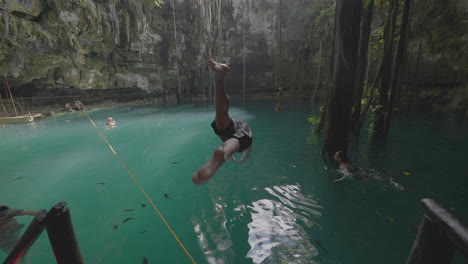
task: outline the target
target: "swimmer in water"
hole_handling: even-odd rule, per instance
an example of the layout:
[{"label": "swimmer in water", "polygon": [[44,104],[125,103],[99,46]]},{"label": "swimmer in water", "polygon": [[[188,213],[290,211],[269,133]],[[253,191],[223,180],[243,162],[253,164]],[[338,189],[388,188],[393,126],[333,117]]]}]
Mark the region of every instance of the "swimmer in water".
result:
[{"label": "swimmer in water", "polygon": [[211,125],[216,135],[218,135],[224,143],[223,145],[216,148],[211,160],[200,168],[193,174],[192,179],[193,182],[198,185],[203,183],[210,179],[224,162],[230,158],[236,161],[232,155],[237,152],[244,152],[243,156],[239,162],[244,162],[248,157],[252,148],[252,139],[253,135],[249,126],[244,122],[236,119],[232,119],[229,115],[229,105],[230,101],[224,87],[224,75],[231,70],[227,65],[218,63],[211,59],[208,62],[209,68],[215,73],[216,83],[216,112],[215,119]]},{"label": "swimmer in water", "polygon": [[112,117],[108,117],[106,125],[109,126],[115,126],[116,124],[116,122]]},{"label": "swimmer in water", "polygon": [[356,179],[361,179],[370,177],[368,175],[363,169],[356,166],[351,163],[348,159],[344,151],[338,151],[334,156],[335,161],[338,162],[340,171],[345,175],[339,179],[334,180],[333,182],[337,182],[342,181],[348,177],[351,176]]}]

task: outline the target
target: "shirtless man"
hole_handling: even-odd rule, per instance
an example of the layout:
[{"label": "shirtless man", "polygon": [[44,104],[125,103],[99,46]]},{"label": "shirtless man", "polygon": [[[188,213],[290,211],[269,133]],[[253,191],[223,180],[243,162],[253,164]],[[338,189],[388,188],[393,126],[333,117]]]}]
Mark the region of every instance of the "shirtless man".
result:
[{"label": "shirtless man", "polygon": [[334,160],[338,162],[340,171],[345,175],[342,178],[334,180],[333,182],[337,182],[342,181],[348,177],[351,176],[357,179],[361,179],[369,177],[365,171],[361,168],[357,167],[352,164],[351,164],[346,155],[343,151],[339,151],[335,153]]},{"label": "shirtless man", "polygon": [[193,174],[192,181],[196,184],[202,184],[211,178],[217,170],[226,160],[230,158],[236,161],[232,155],[237,152],[245,152],[243,156],[239,162],[244,162],[250,154],[252,146],[252,139],[253,135],[250,128],[246,123],[236,119],[232,119],[229,115],[229,98],[226,93],[224,86],[224,75],[231,70],[227,65],[218,63],[210,59],[208,62],[209,67],[215,74],[216,98],[215,102],[216,106],[216,112],[215,119],[211,125],[216,135],[218,135],[224,143],[223,145],[216,148],[211,160],[200,168]]}]

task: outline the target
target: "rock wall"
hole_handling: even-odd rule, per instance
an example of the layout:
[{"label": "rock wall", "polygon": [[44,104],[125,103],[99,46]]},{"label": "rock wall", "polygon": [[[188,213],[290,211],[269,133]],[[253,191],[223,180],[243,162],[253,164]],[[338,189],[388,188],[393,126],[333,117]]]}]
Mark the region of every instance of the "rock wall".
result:
[{"label": "rock wall", "polygon": [[[233,69],[230,80],[234,92],[240,92],[243,84],[243,66],[245,61],[247,87],[264,89],[273,92],[275,57],[278,51],[278,20],[279,0],[166,0],[160,9],[150,0],[0,0],[0,73],[7,77],[15,95],[32,96],[46,93],[55,95],[77,90],[112,89],[132,88],[153,94],[194,95],[211,95],[210,80],[205,61],[210,57],[229,63]],[[288,17],[288,4],[284,3],[282,24],[283,32],[283,60],[286,65],[295,47],[286,45],[302,38],[299,31],[287,29],[298,26],[298,22]]]}]

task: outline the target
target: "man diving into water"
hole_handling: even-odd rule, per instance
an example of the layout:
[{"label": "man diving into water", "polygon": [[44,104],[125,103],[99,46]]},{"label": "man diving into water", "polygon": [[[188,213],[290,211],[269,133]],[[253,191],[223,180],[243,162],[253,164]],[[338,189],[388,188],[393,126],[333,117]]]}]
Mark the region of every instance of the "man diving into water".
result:
[{"label": "man diving into water", "polygon": [[210,59],[208,62],[210,68],[215,74],[216,100],[215,98],[216,110],[215,119],[211,125],[216,135],[218,135],[224,143],[223,145],[216,148],[210,161],[197,170],[193,175],[192,180],[195,184],[202,184],[211,178],[217,170],[226,160],[230,158],[236,161],[232,155],[237,152],[245,152],[243,156],[239,162],[244,162],[250,154],[252,146],[252,138],[253,136],[250,128],[246,123],[236,119],[232,119],[229,115],[229,99],[224,87],[224,75],[231,70],[227,65],[218,63]]}]

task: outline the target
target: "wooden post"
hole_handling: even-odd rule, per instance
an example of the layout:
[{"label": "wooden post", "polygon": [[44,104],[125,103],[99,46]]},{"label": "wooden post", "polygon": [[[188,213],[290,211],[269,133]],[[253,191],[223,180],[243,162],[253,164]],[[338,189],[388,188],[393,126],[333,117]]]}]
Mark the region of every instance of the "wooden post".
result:
[{"label": "wooden post", "polygon": [[75,234],[72,223],[69,209],[66,207],[66,202],[61,202],[54,207],[56,213],[50,216],[46,226],[49,238],[57,263],[78,264],[84,264],[85,262],[82,256]]},{"label": "wooden post", "polygon": [[7,88],[12,101],[12,103],[16,116],[18,116],[17,110],[15,104],[14,99],[12,95],[11,90],[10,88],[7,80],[5,76],[4,80],[4,84],[5,82],[6,88]]},{"label": "wooden post", "polygon": [[4,115],[7,116],[7,112],[4,104],[3,99],[0,93],[0,100],[4,111]]},{"label": "wooden post", "polygon": [[423,216],[423,218],[419,228],[418,234],[411,250],[410,256],[406,264],[414,264],[449,263],[453,257],[454,253],[454,248],[449,242],[444,235],[438,228],[436,223],[435,223],[430,219],[426,216]]},{"label": "wooden post", "polygon": [[419,229],[418,234],[412,248],[406,264],[423,264],[450,263],[454,255],[456,249],[460,251],[468,259],[468,228],[461,223],[457,218],[444,208],[431,199],[423,199],[420,204],[425,213]]},{"label": "wooden post", "polygon": [[19,263],[24,256],[32,245],[40,235],[45,227],[46,217],[47,213],[46,210],[41,210],[35,217],[16,245],[14,249],[10,253],[4,261],[3,264],[14,264]]}]

